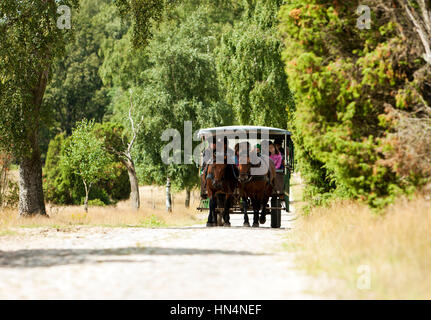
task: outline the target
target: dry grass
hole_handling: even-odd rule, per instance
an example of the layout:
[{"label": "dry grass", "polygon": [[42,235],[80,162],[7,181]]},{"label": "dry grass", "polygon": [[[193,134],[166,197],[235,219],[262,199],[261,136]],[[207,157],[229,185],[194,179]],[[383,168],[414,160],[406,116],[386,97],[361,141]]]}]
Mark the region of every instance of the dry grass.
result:
[{"label": "dry grass", "polygon": [[[379,299],[431,299],[431,293],[431,208],[431,202],[428,197],[418,196],[413,200],[400,199],[395,205],[388,208],[384,215],[377,215],[371,212],[367,206],[353,202],[344,202],[334,203],[331,207],[314,209],[310,214],[301,218],[296,229],[289,233],[288,247],[297,251],[300,266],[313,274],[327,273],[329,276],[343,280],[341,285],[334,289],[340,298]],[[369,290],[357,289],[359,279],[364,273],[357,269],[364,265],[369,266],[371,278],[371,285]]]},{"label": "dry grass", "polygon": [[131,209],[128,201],[120,202],[116,206],[100,207],[90,207],[87,215],[82,206],[65,206],[61,207],[48,205],[47,208],[49,219],[40,216],[27,218],[19,217],[16,210],[8,210],[0,211],[0,230],[4,233],[14,228],[25,227],[29,228],[34,227],[44,227],[63,228],[76,225],[93,226],[120,227],[154,227],[181,226],[201,223],[199,217],[195,208],[198,207],[199,199],[197,192],[192,193],[190,208],[185,208],[185,192],[179,193],[172,196],[173,212],[171,213],[166,212],[165,205],[165,189],[162,187],[152,187],[149,186],[140,188],[141,203],[141,209],[137,212]]},{"label": "dry grass", "polygon": [[304,191],[305,183],[298,172],[292,174],[292,176],[290,188],[291,198],[290,200],[293,201],[293,205],[296,211],[298,212],[302,212],[303,208],[303,207],[307,205],[307,203],[304,199]]}]

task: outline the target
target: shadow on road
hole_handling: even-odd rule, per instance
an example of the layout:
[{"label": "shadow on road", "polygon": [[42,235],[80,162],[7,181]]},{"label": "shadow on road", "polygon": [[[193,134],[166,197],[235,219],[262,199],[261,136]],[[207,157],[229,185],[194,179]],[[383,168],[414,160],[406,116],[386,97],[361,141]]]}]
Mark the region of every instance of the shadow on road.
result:
[{"label": "shadow on road", "polygon": [[280,231],[291,230],[291,228],[282,227],[280,228],[262,227],[256,228],[237,226],[225,227],[219,226],[221,227],[207,227],[204,225],[202,226],[195,226],[175,227],[157,227],[158,230],[184,230],[205,229],[209,230],[226,229],[239,229],[257,231],[261,230],[262,231]]},{"label": "shadow on road", "polygon": [[[142,260],[137,254],[148,257],[156,255],[215,255],[219,254],[226,255],[258,256],[265,255],[246,251],[223,250],[213,249],[181,248],[145,247],[128,247],[126,248],[94,249],[27,249],[12,251],[0,251],[0,268],[28,268],[45,267],[74,264],[93,264],[114,262],[129,263],[137,263],[150,262],[150,260]],[[131,259],[120,258],[124,256],[132,256]]]}]

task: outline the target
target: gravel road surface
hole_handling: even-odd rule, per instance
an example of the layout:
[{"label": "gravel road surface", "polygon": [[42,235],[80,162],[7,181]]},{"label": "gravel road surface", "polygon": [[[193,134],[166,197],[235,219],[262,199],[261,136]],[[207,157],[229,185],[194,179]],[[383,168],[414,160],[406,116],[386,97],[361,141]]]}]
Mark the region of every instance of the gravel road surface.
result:
[{"label": "gravel road surface", "polygon": [[312,293],[320,283],[294,267],[294,254],[283,250],[282,243],[294,222],[294,215],[283,214],[282,229],[271,229],[268,222],[260,228],[242,228],[242,216],[233,215],[231,228],[206,228],[203,224],[189,227],[156,229],[130,228],[74,227],[69,230],[58,230],[50,228],[22,229],[19,234],[0,237],[0,299],[310,299],[322,297]]}]

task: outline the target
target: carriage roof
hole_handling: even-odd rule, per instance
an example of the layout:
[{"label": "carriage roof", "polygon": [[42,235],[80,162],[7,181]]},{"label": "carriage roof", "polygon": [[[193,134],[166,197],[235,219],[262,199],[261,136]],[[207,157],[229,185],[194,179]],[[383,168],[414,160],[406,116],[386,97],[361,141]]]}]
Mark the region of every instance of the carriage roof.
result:
[{"label": "carriage roof", "polygon": [[223,126],[225,127],[220,127],[201,129],[198,133],[199,137],[212,135],[219,134],[232,135],[236,134],[240,130],[244,131],[248,134],[249,133],[260,133],[264,131],[267,131],[269,135],[291,135],[291,132],[284,129],[275,128],[271,127],[255,126]]}]

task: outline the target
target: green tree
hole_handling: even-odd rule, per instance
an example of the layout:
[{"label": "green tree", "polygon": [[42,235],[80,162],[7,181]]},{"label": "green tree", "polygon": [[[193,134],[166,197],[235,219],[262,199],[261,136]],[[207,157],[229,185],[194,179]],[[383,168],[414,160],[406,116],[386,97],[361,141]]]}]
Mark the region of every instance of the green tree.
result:
[{"label": "green tree", "polygon": [[75,174],[81,178],[85,188],[84,210],[88,213],[88,205],[89,193],[92,186],[109,173],[106,172],[106,168],[111,160],[109,155],[104,148],[104,141],[99,139],[94,133],[93,128],[95,124],[91,121],[84,120],[79,123],[72,133],[69,145],[64,154],[60,159],[60,167],[73,170]]},{"label": "green tree", "polygon": [[[398,134],[404,113],[416,119],[414,123],[420,123],[430,115],[429,108],[431,101],[426,79],[430,77],[430,70],[423,58],[423,45],[404,9],[407,2],[413,5],[413,1],[394,1],[394,8],[382,0],[352,1],[291,0],[280,9],[280,30],[286,47],[283,53],[290,86],[295,90],[297,107],[294,117],[295,135],[302,173],[309,183],[308,194],[318,202],[322,194],[363,199],[375,207],[386,204],[398,194],[409,190],[423,180],[424,174],[409,166],[412,170],[404,175],[400,173],[400,168],[405,168],[408,163],[413,163],[414,154],[427,154],[416,147],[421,143],[403,143],[405,138],[419,133],[413,124],[402,135]],[[358,15],[355,10],[360,4],[370,6],[372,14],[371,30],[357,28]],[[410,160],[403,163],[403,159],[410,153]]]},{"label": "green tree", "polygon": [[169,0],[115,0],[115,2],[123,19],[127,21],[131,21],[133,34],[132,42],[135,47],[144,47],[147,45],[153,34],[153,27],[157,25],[162,18],[163,14],[168,6],[178,1],[176,0],[171,1]]},{"label": "green tree", "polygon": [[[0,140],[1,148],[13,152],[15,157],[20,163],[20,192],[19,213],[23,215],[46,214],[43,194],[41,156],[39,143],[40,137],[40,131],[46,133],[48,121],[51,112],[48,105],[42,104],[46,88],[51,76],[51,69],[54,61],[59,57],[64,56],[66,44],[71,42],[72,31],[57,28],[57,8],[61,5],[68,5],[74,15],[78,6],[78,0],[61,0],[27,1],[3,0],[0,5],[0,111],[3,115],[0,119]],[[163,1],[143,0],[132,1],[128,0],[115,0],[120,13],[124,18],[132,14],[135,32],[134,43],[139,44],[145,44],[146,40],[150,35],[146,32],[164,9],[167,2]]]},{"label": "green tree", "polygon": [[53,75],[51,83],[47,86],[44,103],[51,113],[53,130],[49,132],[53,136],[60,132],[65,131],[69,136],[77,121],[84,119],[93,119],[97,122],[101,122],[108,106],[110,101],[108,92],[99,75],[99,70],[104,60],[102,47],[111,44],[113,39],[120,39],[129,27],[122,24],[116,13],[115,5],[109,0],[80,0],[80,11],[73,16],[74,39],[66,45],[66,57],[57,60],[53,65]]},{"label": "green tree", "polygon": [[276,17],[281,1],[258,0],[248,2],[241,21],[235,25],[223,35],[221,45],[218,51],[217,64],[218,76],[228,103],[232,105],[239,123],[244,124],[266,125],[275,127],[286,128],[288,124],[288,110],[294,110],[294,101],[288,85],[283,62],[281,56],[282,44],[277,36],[276,27]]},{"label": "green tree", "polygon": [[[71,141],[71,137],[66,137],[66,133],[61,133],[50,141],[43,173],[43,182],[45,199],[53,204],[68,205],[78,205],[83,204],[85,197],[85,188],[80,177],[74,173],[74,169],[59,165],[61,157],[65,155]],[[92,187],[89,193],[89,201],[94,200],[98,200],[104,204],[109,205],[121,200],[125,200],[129,198],[130,194],[130,184],[127,170],[124,166],[117,158],[113,157],[111,161],[104,170],[112,174],[107,175]],[[108,123],[104,124],[95,124],[94,129],[94,134],[106,144],[111,135],[116,135],[114,131],[108,131],[112,126]],[[99,130],[102,125],[104,130]]]},{"label": "green tree", "polygon": [[23,215],[46,214],[42,184],[42,170],[40,157],[39,138],[40,129],[46,125],[45,112],[42,107],[42,102],[47,84],[51,75],[50,71],[53,61],[58,57],[63,55],[68,31],[59,29],[56,24],[58,16],[57,9],[58,5],[67,5],[73,9],[77,8],[78,0],[17,1],[13,0],[5,0],[0,2],[0,114],[0,147],[14,153],[15,158],[20,162],[20,190],[19,213]]},{"label": "green tree", "polygon": [[[194,129],[206,126],[229,124],[233,122],[232,113],[228,105],[224,103],[219,91],[215,63],[214,50],[218,42],[214,35],[214,23],[208,23],[208,9],[204,7],[189,12],[179,5],[175,18],[161,23],[145,51],[138,51],[142,59],[146,63],[134,65],[135,75],[131,77],[126,74],[111,72],[107,64],[103,69],[108,71],[103,78],[119,86],[113,88],[117,94],[113,101],[113,113],[111,120],[123,123],[126,128],[129,122],[128,113],[130,96],[127,89],[132,87],[136,102],[136,123],[143,117],[142,129],[137,137],[136,146],[132,152],[136,162],[138,174],[142,182],[164,184],[169,176],[175,189],[192,189],[198,182],[198,174],[196,166],[184,164],[172,164],[166,167],[161,158],[161,152],[166,142],[161,141],[162,132],[168,128],[176,129],[184,137],[184,121],[193,121]],[[130,59],[112,59],[107,55],[107,60],[121,62],[114,70],[129,70]],[[112,52],[113,57],[120,57],[120,53]],[[118,44],[118,50],[124,45]]]},{"label": "green tree", "polygon": [[135,122],[132,117],[133,105],[131,100],[131,105],[129,111],[129,115],[131,138],[127,133],[122,124],[107,122],[95,125],[95,132],[98,137],[102,137],[104,140],[104,147],[106,151],[114,157],[115,161],[122,163],[127,170],[129,179],[131,194],[131,201],[132,207],[137,211],[140,207],[140,203],[139,184],[135,165],[132,154],[132,150],[136,140],[142,122],[136,123]]}]

